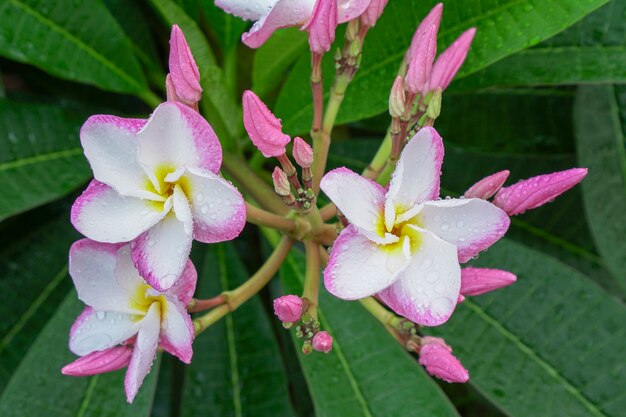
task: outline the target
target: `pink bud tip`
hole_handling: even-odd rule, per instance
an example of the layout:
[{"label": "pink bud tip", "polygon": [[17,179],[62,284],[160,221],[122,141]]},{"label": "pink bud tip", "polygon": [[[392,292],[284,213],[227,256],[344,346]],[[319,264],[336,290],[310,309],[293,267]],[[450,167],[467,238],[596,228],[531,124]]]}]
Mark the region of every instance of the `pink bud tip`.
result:
[{"label": "pink bud tip", "polygon": [[466,267],[461,270],[461,287],[460,292],[466,296],[476,296],[513,284],[518,279],[515,275],[507,271],[495,269]]},{"label": "pink bud tip", "polygon": [[331,46],[335,39],[335,34],[337,26],[338,15],[337,4],[337,0],[317,0],[312,14],[308,22],[301,29],[309,32],[309,43],[311,52],[318,54],[322,54],[329,51]]},{"label": "pink bud tip", "polygon": [[469,198],[473,198],[488,199],[497,193],[506,181],[510,174],[509,170],[503,170],[482,179],[473,185],[464,193],[464,197]]},{"label": "pink bud tip", "polygon": [[189,106],[194,106],[201,99],[202,91],[200,84],[200,76],[198,68],[182,31],[177,25],[173,25],[170,40],[170,46],[169,65],[171,84],[179,101]]},{"label": "pink bud tip", "polygon": [[457,304],[463,303],[465,301],[465,297],[461,294],[460,293],[457,299]]},{"label": "pink bud tip", "polygon": [[392,87],[389,100],[389,111],[391,116],[395,118],[399,118],[403,115],[405,108],[406,100],[403,77],[397,76]]},{"label": "pink bud tip", "polygon": [[253,143],[262,153],[266,158],[279,156],[285,154],[286,150],[285,146],[289,143],[290,137],[282,132],[282,125],[280,120],[276,118],[258,96],[251,91],[248,90],[243,93],[243,106],[244,126]]},{"label": "pink bud tip", "polygon": [[371,0],[366,10],[361,16],[361,21],[364,26],[373,27],[382,14],[384,9],[389,1],[387,0]]},{"label": "pink bud tip", "polygon": [[319,352],[328,353],[332,350],[332,346],[333,338],[328,332],[324,331],[319,331],[321,332],[316,333],[312,341],[313,349]]},{"label": "pink bud tip", "polygon": [[469,373],[455,356],[445,347],[435,343],[430,343],[421,347],[419,354],[419,361],[426,369],[428,373],[447,382],[454,383],[466,383],[469,379]]},{"label": "pink bud tip", "polygon": [[431,26],[435,25],[435,33],[439,32],[438,31],[442,16],[443,10],[443,3],[439,3],[433,7],[429,13],[422,21],[415,32],[405,58],[405,62],[410,62],[425,34],[430,30]]},{"label": "pink bud tip", "polygon": [[63,375],[76,376],[89,376],[114,371],[126,367],[130,360],[132,352],[131,348],[127,346],[117,346],[102,351],[94,352],[79,358],[73,362],[63,367],[61,371]]},{"label": "pink bud tip", "polygon": [[294,138],[293,152],[293,156],[300,167],[304,168],[308,168],[312,166],[313,160],[313,150],[310,145],[301,138],[299,137]]},{"label": "pink bud tip", "polygon": [[501,189],[496,195],[492,203],[501,208],[511,216],[523,213],[527,210],[536,208],[550,202],[554,199],[580,182],[587,175],[587,168],[574,168],[567,170],[533,177],[519,182],[513,185]]},{"label": "pink bud tip", "polygon": [[437,34],[438,26],[431,24],[425,31],[422,37],[419,41],[411,57],[405,79],[406,90],[413,94],[417,94],[423,90],[430,76],[431,71],[437,48]]},{"label": "pink bud tip", "polygon": [[281,168],[275,167],[274,172],[273,170],[272,176],[274,187],[276,193],[281,196],[288,196],[291,192],[290,184],[287,176]]},{"label": "pink bud tip", "polygon": [[300,297],[293,295],[288,295],[277,298],[273,302],[274,312],[281,322],[286,323],[294,323],[299,321],[302,315],[303,305],[302,299]]},{"label": "pink bud tip", "polygon": [[443,347],[450,352],[452,352],[452,348],[448,345],[446,343],[444,339],[436,337],[430,336],[423,336],[421,340],[421,346],[424,346],[430,344],[436,344]]},{"label": "pink bud tip", "polygon": [[433,66],[431,75],[427,89],[432,90],[439,88],[443,91],[447,88],[455,76],[465,60],[473,39],[476,32],[476,28],[471,28],[465,32],[446,49],[438,58]]}]

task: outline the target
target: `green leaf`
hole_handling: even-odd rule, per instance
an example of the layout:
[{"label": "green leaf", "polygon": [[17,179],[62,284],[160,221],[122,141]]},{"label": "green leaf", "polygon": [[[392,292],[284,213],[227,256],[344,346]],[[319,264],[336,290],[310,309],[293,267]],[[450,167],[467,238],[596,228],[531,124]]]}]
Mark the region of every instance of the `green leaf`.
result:
[{"label": "green leaf", "polygon": [[5,388],[15,370],[39,332],[67,293],[70,284],[67,278],[67,253],[72,242],[78,237],[65,216],[53,220],[23,236],[18,236],[12,245],[0,252],[0,326],[0,393]]},{"label": "green leaf", "polygon": [[0,220],[10,216],[59,198],[74,190],[89,179],[90,171],[79,142],[78,130],[84,119],[84,115],[64,109],[58,105],[21,103],[0,98],[0,166],[0,186],[3,190],[3,197],[0,201]]},{"label": "green leaf", "polygon": [[589,168],[589,172],[582,184],[586,215],[597,247],[618,285],[626,292],[626,240],[626,224],[624,220],[624,207],[626,207],[626,153],[624,135],[626,128],[626,91],[623,87],[603,86],[586,86],[580,88],[577,96],[575,118],[578,159],[581,166]]},{"label": "green leaf", "polygon": [[4,417],[16,417],[50,415],[57,417],[140,417],[149,415],[158,373],[158,358],[153,366],[150,374],[145,380],[133,405],[127,405],[124,392],[124,370],[85,378],[70,377],[62,375],[59,369],[76,358],[67,348],[70,326],[85,306],[77,300],[74,290],[65,299],[25,355],[17,370],[0,398],[0,414]]},{"label": "green leaf", "polygon": [[626,347],[626,333],[623,324],[626,320],[626,307],[591,282],[586,277],[552,257],[505,239],[480,256],[475,265],[509,270],[518,276],[518,282],[504,289],[478,297],[471,297],[459,306],[449,322],[442,327],[431,329],[435,334],[445,337],[461,361],[470,370],[470,381],[486,396],[510,416],[539,416],[562,415],[570,417],[607,416],[622,416],[626,401],[622,387],[626,385],[626,375],[623,371],[623,352]]},{"label": "green leaf", "polygon": [[127,39],[120,27],[100,0],[46,0],[42,1],[30,0],[4,0],[0,6],[0,55],[13,60],[34,65],[58,77],[93,85],[108,91],[137,94],[147,99],[152,99],[144,76]]},{"label": "green leaf", "polygon": [[[255,296],[237,310],[209,328],[194,341],[194,360],[188,368],[182,399],[181,416],[219,415],[250,416],[293,416],[286,387],[286,380],[277,343],[259,296]],[[233,244],[210,245],[207,251],[199,281],[199,293],[201,297],[209,297],[235,288],[249,277]]]},{"label": "green leaf", "polygon": [[252,73],[252,90],[258,95],[262,97],[275,88],[287,75],[289,69],[303,53],[308,50],[307,34],[294,27],[275,32],[254,54]]},{"label": "green leaf", "polygon": [[[548,2],[541,0],[507,0],[485,4],[479,0],[459,0],[447,3],[438,39],[440,51],[448,45],[462,32],[471,27],[477,27],[477,33],[467,60],[461,69],[458,78],[466,76],[510,55],[550,37],[561,31],[606,2],[608,0],[557,0]],[[417,2],[390,2],[380,20],[368,35],[365,42],[361,67],[350,87],[338,116],[338,123],[346,123],[379,114],[387,109],[389,91],[418,22],[437,1]],[[309,84],[310,63],[308,56],[302,56],[280,94],[276,109],[277,114],[283,118],[286,130],[292,135],[307,132],[310,127],[312,112],[311,94]],[[325,83],[328,88],[333,70],[332,54],[327,54],[324,67]]]},{"label": "green leaf", "polygon": [[222,50],[226,52],[236,49],[241,43],[240,39],[242,34],[250,23],[238,17],[225,12],[216,6],[213,1],[200,1],[196,0],[203,11],[208,24],[208,27],[214,35]]},{"label": "green leaf", "polygon": [[[347,302],[336,298],[322,290],[320,301],[319,318],[322,328],[333,335],[333,350],[327,355],[315,352],[309,356],[299,355],[312,396],[317,417],[351,417],[355,416],[380,417],[413,415],[418,409],[419,415],[440,417],[458,415],[443,393],[416,362],[358,302]],[[305,267],[302,255],[291,254],[281,270],[281,280],[288,293],[301,293]],[[294,342],[298,351],[302,342],[294,336]]]},{"label": "green leaf", "polygon": [[532,48],[524,50],[462,80],[455,85],[455,89],[468,90],[497,86],[551,85],[585,83],[626,83],[626,74],[623,70],[626,65],[626,38],[624,28],[626,13],[626,2],[622,0],[613,0],[581,21],[560,34]]}]

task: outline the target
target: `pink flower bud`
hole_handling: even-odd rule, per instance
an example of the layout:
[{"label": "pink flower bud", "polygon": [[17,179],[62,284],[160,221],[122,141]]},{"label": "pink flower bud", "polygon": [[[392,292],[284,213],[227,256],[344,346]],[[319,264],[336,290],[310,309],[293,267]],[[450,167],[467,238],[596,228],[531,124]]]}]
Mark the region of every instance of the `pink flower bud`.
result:
[{"label": "pink flower bud", "polygon": [[446,89],[462,65],[467,55],[476,31],[474,27],[465,32],[446,49],[438,58],[433,66],[432,71],[428,85],[428,90],[434,90],[440,87],[442,91]]},{"label": "pink flower bud", "polygon": [[403,115],[405,108],[405,104],[406,100],[405,93],[403,78],[401,76],[397,76],[392,87],[389,100],[389,111],[390,115],[394,118],[399,118]]},{"label": "pink flower bud", "polygon": [[178,101],[190,106],[195,106],[198,101],[200,101],[203,91],[200,85],[200,76],[198,68],[182,31],[177,25],[173,25],[171,33],[170,42],[169,68],[170,72],[169,76],[171,83],[169,86],[165,83],[168,88],[168,100],[169,98],[169,91],[172,86]]},{"label": "pink flower bud", "polygon": [[536,208],[545,204],[551,201],[580,182],[587,175],[587,168],[575,168],[554,173],[536,176],[501,189],[496,195],[492,203],[501,208],[511,216],[523,213],[527,210]]},{"label": "pink flower bud", "polygon": [[286,151],[285,146],[290,142],[290,137],[282,132],[282,125],[280,120],[276,118],[262,101],[252,91],[248,90],[243,93],[243,106],[244,126],[253,143],[262,153],[266,158],[279,156],[285,154]]},{"label": "pink flower bud", "polygon": [[503,170],[482,179],[473,185],[464,193],[464,197],[469,198],[473,198],[488,199],[498,192],[509,176],[510,172],[507,170]]},{"label": "pink flower bud", "polygon": [[436,343],[430,343],[421,347],[419,354],[419,361],[426,369],[428,373],[445,381],[452,383],[466,383],[469,379],[469,373],[458,360],[447,348]]},{"label": "pink flower bud", "polygon": [[320,331],[314,335],[312,342],[313,345],[313,349],[319,352],[328,353],[332,350],[332,346],[333,338],[328,332],[324,331]]},{"label": "pink flower bud", "polygon": [[94,352],[79,358],[73,362],[63,367],[61,371],[64,375],[75,376],[89,376],[114,371],[126,367],[130,360],[132,352],[132,348],[128,346],[117,346],[101,351]]},{"label": "pink flower bud", "polygon": [[518,279],[515,275],[507,271],[495,269],[466,267],[461,270],[461,286],[460,293],[466,296],[476,296],[513,284]]},{"label": "pink flower bud", "polygon": [[414,34],[409,48],[405,56],[405,62],[408,63],[411,59],[427,31],[434,25],[435,27],[435,33],[438,31],[442,16],[443,8],[443,3],[439,3],[433,7],[429,13],[422,21]]},{"label": "pink flower bud", "polygon": [[457,300],[457,305],[463,303],[465,300],[465,296],[461,294],[459,294]]},{"label": "pink flower bud", "polygon": [[380,17],[382,15],[383,11],[387,4],[389,0],[371,0],[366,10],[361,16],[361,23],[365,26],[371,27],[375,26],[376,22]]},{"label": "pink flower bud", "polygon": [[413,94],[417,94],[423,90],[430,76],[431,71],[437,48],[437,34],[438,26],[431,24],[425,31],[412,54],[405,79],[405,84],[407,91]]},{"label": "pink flower bud", "polygon": [[273,301],[274,312],[281,322],[288,323],[294,323],[299,321],[302,315],[303,305],[302,299],[300,297],[293,295],[287,295],[278,298]]},{"label": "pink flower bud", "polygon": [[446,343],[444,339],[436,337],[428,336],[424,336],[421,340],[421,346],[424,346],[430,344],[436,344],[443,347],[450,352],[452,352],[452,348],[448,345]]},{"label": "pink flower bud", "polygon": [[309,43],[311,52],[318,54],[322,54],[329,51],[332,44],[335,38],[335,34],[337,26],[338,13],[337,8],[337,0],[317,0],[312,14],[309,20],[301,29],[309,32]]},{"label": "pink flower bud", "polygon": [[274,172],[273,170],[272,176],[275,192],[279,195],[284,197],[291,195],[291,190],[289,181],[287,176],[281,168],[275,167]]},{"label": "pink flower bud", "polygon": [[297,136],[294,140],[293,151],[293,156],[299,166],[303,168],[310,168],[313,162],[313,150],[310,145],[301,138]]}]

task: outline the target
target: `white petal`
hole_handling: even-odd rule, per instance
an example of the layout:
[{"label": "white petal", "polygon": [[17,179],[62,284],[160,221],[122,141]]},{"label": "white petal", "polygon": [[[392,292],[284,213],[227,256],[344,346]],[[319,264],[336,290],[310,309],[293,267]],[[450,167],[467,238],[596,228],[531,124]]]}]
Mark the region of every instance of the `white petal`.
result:
[{"label": "white petal", "polygon": [[315,0],[278,0],[269,12],[258,20],[248,32],[242,35],[242,42],[251,48],[258,48],[270,37],[275,30],[286,27],[304,24],[311,16],[315,5]]},{"label": "white petal", "polygon": [[114,312],[97,310],[87,307],[75,321],[70,331],[70,341],[69,346],[71,351],[80,356],[86,355],[95,351],[99,351],[110,348],[123,342],[135,335],[139,329],[139,322],[136,318],[141,316]]},{"label": "white petal", "polygon": [[131,253],[133,261],[140,274],[151,286],[160,291],[166,291],[179,279],[186,265],[191,248],[193,237],[191,233],[187,233],[184,223],[177,219],[173,212],[163,220],[141,235],[131,243]]},{"label": "white petal", "polygon": [[466,262],[481,251],[486,249],[502,237],[508,229],[510,222],[508,215],[501,209],[484,200],[471,198],[473,199],[454,199],[426,202],[420,212],[420,216],[423,227],[457,247],[460,263]]},{"label": "white petal", "polygon": [[160,343],[166,351],[176,356],[182,361],[190,364],[193,353],[192,344],[194,337],[194,325],[185,307],[179,300],[171,296],[167,295],[167,303],[166,312],[163,317],[161,325],[161,339]]},{"label": "white petal", "polygon": [[457,259],[456,248],[428,231],[421,229],[421,245],[418,251],[414,252],[410,264],[399,276],[397,281],[379,294],[380,298],[384,302],[397,313],[416,323],[429,326],[436,326],[448,320],[456,305],[460,289],[461,277],[460,267]]},{"label": "white petal", "polygon": [[384,233],[384,189],[378,184],[357,174],[346,168],[338,168],[327,173],[322,179],[320,186],[324,192],[351,223],[361,229],[383,237]]},{"label": "white petal", "polygon": [[373,242],[359,232],[353,224],[342,231],[333,246],[328,265],[324,272],[324,283],[329,292],[340,298],[349,300],[363,298],[374,294],[382,290],[394,282],[399,274],[408,264],[409,260],[405,252],[405,241],[384,247]]},{"label": "white petal", "polygon": [[191,234],[193,230],[193,219],[190,204],[184,192],[178,183],[174,188],[173,197],[173,210],[177,219],[183,223],[186,233]]},{"label": "white petal", "polygon": [[246,220],[246,214],[245,203],[239,191],[228,181],[208,171],[191,167],[185,177],[188,188],[186,192],[191,204],[194,223],[194,239],[206,243],[213,243],[231,240],[238,236],[244,228]]},{"label": "white petal", "polygon": [[386,198],[394,203],[396,210],[399,214],[412,208],[416,205],[425,201],[436,199],[439,194],[440,173],[444,150],[441,138],[433,127],[424,127],[412,138],[403,151],[391,180],[388,193]]},{"label": "white petal", "polygon": [[271,8],[275,5],[278,0],[215,0],[215,5],[220,8],[229,13],[244,19],[256,21],[267,14]]},{"label": "white petal", "polygon": [[83,239],[73,244],[70,250],[69,261],[69,271],[78,293],[79,299],[96,310],[108,311],[131,314],[143,314],[142,310],[133,307],[132,302],[133,289],[144,282],[134,270],[134,274],[125,274],[117,276],[116,271],[118,251],[121,245],[100,243],[87,239]]},{"label": "white petal", "polygon": [[128,402],[132,402],[140,387],[144,379],[150,370],[156,354],[160,332],[160,303],[153,303],[145,316],[140,323],[140,328],[134,346],[131,358],[125,378],[125,388]]},{"label": "white petal", "polygon": [[158,222],[170,211],[172,203],[169,199],[165,203],[146,200],[139,198],[122,196],[107,185],[94,180],[72,206],[71,215],[71,222],[77,230],[92,240],[111,243],[126,242],[135,238]]}]

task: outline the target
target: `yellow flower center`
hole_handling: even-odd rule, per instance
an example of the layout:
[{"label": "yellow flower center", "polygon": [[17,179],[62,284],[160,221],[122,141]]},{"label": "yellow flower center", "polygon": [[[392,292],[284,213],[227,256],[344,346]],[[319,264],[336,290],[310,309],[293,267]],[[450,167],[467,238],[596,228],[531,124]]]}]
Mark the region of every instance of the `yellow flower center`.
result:
[{"label": "yellow flower center", "polygon": [[[393,225],[388,233],[398,237],[399,240],[395,242],[381,245],[381,248],[386,251],[390,251],[402,250],[405,241],[408,237],[410,247],[410,251],[413,255],[420,248],[423,240],[420,232],[412,226],[423,228],[423,224],[419,215],[416,215],[406,220],[400,221],[395,220]],[[376,226],[376,232],[380,237],[385,237],[387,230],[385,223],[384,215],[381,215],[378,220]],[[397,219],[408,210],[401,207],[395,207],[395,219]]]},{"label": "yellow flower center", "polygon": [[136,320],[140,320],[148,311],[154,303],[158,303],[162,317],[166,315],[167,311],[167,301],[165,295],[150,295],[148,291],[152,288],[147,284],[141,284],[136,287],[135,292],[132,297],[130,303],[130,307],[136,310],[143,312],[143,315],[137,315]]},{"label": "yellow flower center", "polygon": [[189,180],[183,175],[175,181],[166,181],[166,177],[176,171],[175,167],[168,165],[160,165],[155,168],[153,172],[154,178],[157,184],[157,187],[150,178],[146,178],[145,187],[146,191],[153,193],[163,198],[163,201],[153,201],[153,204],[157,206],[156,208],[161,210],[163,209],[164,201],[173,194],[175,186],[178,184],[186,196],[190,196],[191,188]]}]

